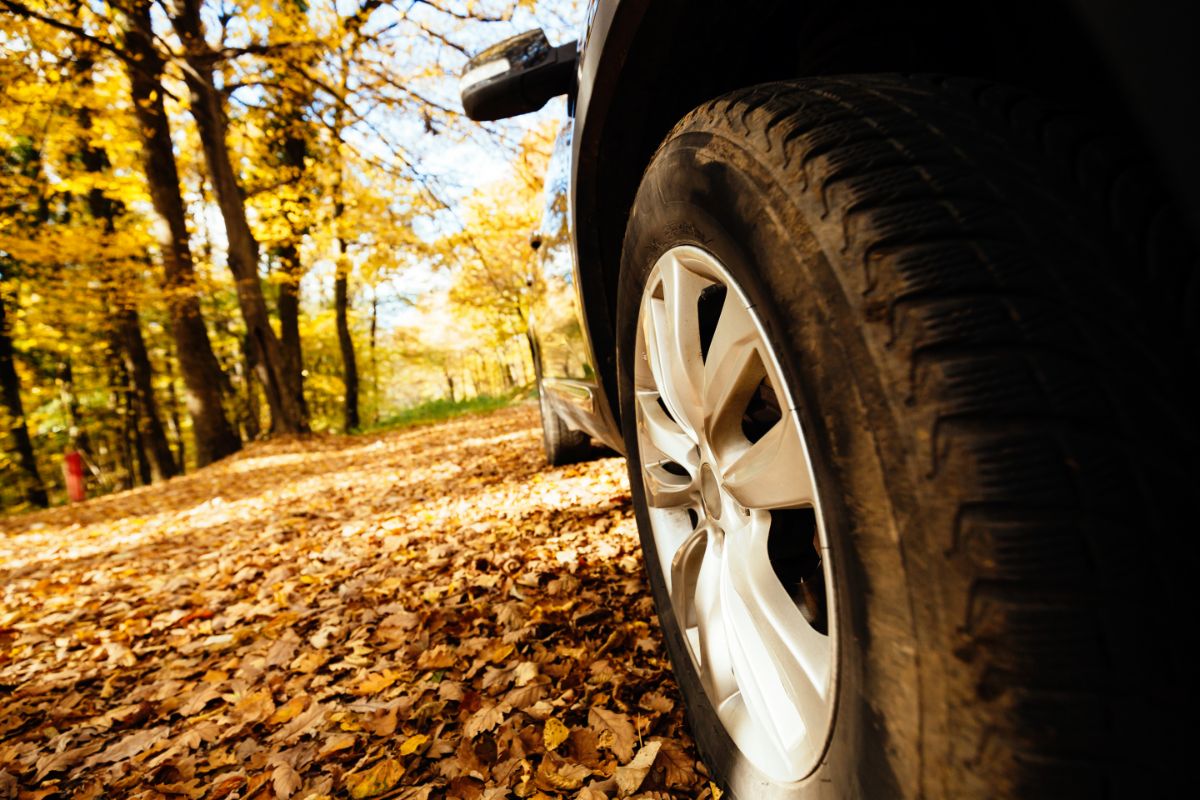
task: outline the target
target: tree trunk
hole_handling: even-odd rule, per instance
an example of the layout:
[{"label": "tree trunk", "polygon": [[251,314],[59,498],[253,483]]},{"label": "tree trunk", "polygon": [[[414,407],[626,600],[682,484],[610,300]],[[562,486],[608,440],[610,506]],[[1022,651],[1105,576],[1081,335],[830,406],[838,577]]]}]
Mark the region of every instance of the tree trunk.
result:
[{"label": "tree trunk", "polygon": [[358,407],[359,381],[353,342],[348,321],[348,277],[342,263],[343,259],[339,258],[339,265],[335,279],[335,310],[337,334],[343,362],[343,376],[345,388],[345,428],[347,432],[357,429],[359,425],[359,411]]},{"label": "tree trunk", "polygon": [[299,331],[299,283],[301,275],[301,268],[297,245],[294,241],[282,245],[278,251],[278,258],[283,280],[279,283],[278,312],[281,350],[288,372],[300,376],[300,385],[303,386],[302,376],[303,366],[302,349]]},{"label": "tree trunk", "polygon": [[[125,405],[126,435],[136,458],[138,481],[139,485],[149,485],[154,479],[152,468],[144,445],[144,441],[138,431],[138,410],[136,406],[136,389],[131,379],[126,385],[125,394]],[[133,377],[127,374],[127,378]]]},{"label": "tree trunk", "polygon": [[119,356],[119,347],[116,341],[112,341],[107,351],[107,361],[109,373],[110,399],[110,407],[117,416],[119,423],[117,427],[117,436],[118,446],[115,451],[118,469],[114,470],[120,489],[130,489],[136,486],[137,463],[134,448],[136,430],[132,420],[129,379],[128,373],[123,362]]},{"label": "tree trunk", "polygon": [[[287,374],[292,377],[299,392],[298,400],[302,407],[305,419],[310,418],[303,392],[303,361],[299,325],[300,282],[303,270],[299,254],[298,241],[306,232],[291,222],[291,238],[278,248],[278,259],[284,279],[279,285],[278,310],[281,349]],[[308,148],[306,138],[289,130],[283,141],[282,160],[289,180],[298,181],[304,172]],[[300,125],[304,124],[302,119],[285,121]]]},{"label": "tree trunk", "polygon": [[[0,283],[0,385],[9,420],[9,431],[15,441],[20,469],[24,473],[23,490],[26,501],[33,505],[44,508],[48,506],[48,496],[38,470],[21,398],[19,377],[15,368],[14,349],[8,326],[3,284]],[[0,274],[0,282],[4,275]]]},{"label": "tree trunk", "polygon": [[228,123],[224,112],[222,96],[215,86],[211,66],[211,51],[205,40],[200,13],[201,0],[176,0],[172,4],[171,21],[185,48],[184,77],[190,93],[190,111],[196,123],[209,174],[225,226],[228,246],[228,262],[235,281],[238,300],[249,335],[254,338],[261,362],[257,374],[264,386],[272,412],[272,430],[288,433],[308,432],[309,428],[299,370],[289,371],[280,341],[270,324],[268,311],[258,272],[259,248],[247,221],[243,194],[229,154],[227,138]]},{"label": "tree trunk", "polygon": [[174,477],[178,472],[159,413],[152,382],[152,369],[141,331],[138,312],[133,308],[124,308],[116,312],[117,332],[126,369],[130,377],[139,439],[149,465],[152,480],[156,481]]},{"label": "tree trunk", "polygon": [[167,378],[168,417],[174,442],[174,458],[179,475],[186,471],[186,452],[181,420],[178,395],[176,388],[176,376],[174,368],[175,358],[174,353],[169,351],[166,355],[165,361]]},{"label": "tree trunk", "polygon": [[379,381],[377,355],[377,334],[378,312],[377,293],[374,286],[372,292],[369,347],[372,389],[372,402],[371,415],[373,424],[378,422],[380,410]]},{"label": "tree trunk", "polygon": [[255,373],[257,357],[253,339],[247,335],[243,341],[243,381],[245,392],[245,402],[244,425],[245,434],[248,439],[257,439],[261,433],[259,404],[252,377]]},{"label": "tree trunk", "polygon": [[193,423],[197,465],[202,466],[236,452],[242,446],[239,437],[226,418],[221,401],[221,388],[226,382],[219,363],[212,349],[201,312],[176,162],[163,100],[164,93],[161,82],[163,63],[154,46],[149,1],[139,0],[126,18],[126,47],[137,61],[137,67],[128,69],[133,105],[142,138],[145,169],[154,208],[165,224],[167,233],[161,242],[167,298],[182,376],[187,389],[186,404]]}]

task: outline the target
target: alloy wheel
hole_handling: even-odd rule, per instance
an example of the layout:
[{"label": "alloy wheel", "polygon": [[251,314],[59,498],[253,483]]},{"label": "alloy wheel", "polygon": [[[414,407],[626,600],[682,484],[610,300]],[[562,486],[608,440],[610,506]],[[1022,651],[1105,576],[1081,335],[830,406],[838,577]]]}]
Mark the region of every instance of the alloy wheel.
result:
[{"label": "alloy wheel", "polygon": [[775,780],[796,780],[808,774],[820,761],[831,726],[835,693],[837,641],[829,552],[808,450],[793,398],[759,316],[727,269],[711,254],[694,246],[676,246],[661,256],[648,277],[639,312],[634,373],[638,452],[654,542],[674,613],[706,693],[731,739],[752,763]]}]

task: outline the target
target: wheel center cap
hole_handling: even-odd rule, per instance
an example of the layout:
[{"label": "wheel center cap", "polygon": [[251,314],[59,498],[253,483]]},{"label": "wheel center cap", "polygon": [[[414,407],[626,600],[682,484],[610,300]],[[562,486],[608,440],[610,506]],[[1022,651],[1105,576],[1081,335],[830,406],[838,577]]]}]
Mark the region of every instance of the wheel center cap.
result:
[{"label": "wheel center cap", "polygon": [[722,501],[718,483],[714,473],[709,465],[705,463],[701,465],[700,480],[701,498],[708,516],[713,519],[720,519]]}]

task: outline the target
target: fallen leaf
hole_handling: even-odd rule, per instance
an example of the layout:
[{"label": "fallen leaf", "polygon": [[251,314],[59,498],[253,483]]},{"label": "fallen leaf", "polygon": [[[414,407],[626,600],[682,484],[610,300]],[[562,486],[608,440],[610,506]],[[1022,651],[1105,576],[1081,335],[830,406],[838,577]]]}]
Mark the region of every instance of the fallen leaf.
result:
[{"label": "fallen leaf", "polygon": [[551,755],[547,755],[540,764],[537,771],[535,781],[536,785],[545,791],[558,792],[579,789],[582,785],[584,780],[591,775],[591,770],[585,766],[556,758]]},{"label": "fallen leaf", "polygon": [[673,709],[674,705],[673,701],[663,695],[656,692],[648,692],[643,695],[639,701],[639,707],[645,710],[664,714],[669,712]]},{"label": "fallen leaf", "polygon": [[467,719],[463,729],[463,735],[470,740],[482,732],[492,730],[503,721],[507,713],[512,709],[508,706],[504,704],[484,707]]},{"label": "fallen leaf", "polygon": [[164,725],[153,728],[134,732],[129,734],[100,753],[93,756],[85,763],[89,766],[97,764],[111,763],[133,757],[143,752],[154,744],[165,738],[169,730],[168,726]]},{"label": "fallen leaf", "polygon": [[404,774],[405,770],[402,764],[394,759],[389,758],[378,763],[366,771],[347,775],[345,779],[345,786],[350,796],[356,800],[378,796],[388,791],[398,783]]},{"label": "fallen leaf", "polygon": [[334,753],[351,748],[355,745],[357,738],[353,733],[340,733],[327,737],[318,752],[318,757],[323,759]]},{"label": "fallen leaf", "polygon": [[303,782],[301,777],[292,766],[282,763],[275,767],[272,773],[272,785],[275,796],[281,800],[287,800],[302,787]]},{"label": "fallen leaf", "polygon": [[297,695],[281,706],[279,706],[271,716],[266,721],[268,725],[277,725],[290,721],[305,709],[310,701],[309,695]]},{"label": "fallen leaf", "polygon": [[445,645],[438,645],[428,650],[424,650],[418,658],[417,665],[419,669],[426,670],[451,668],[456,663],[457,658],[453,650]]},{"label": "fallen leaf", "polygon": [[634,727],[626,715],[599,707],[593,706],[589,711],[589,726],[598,733],[600,747],[611,750],[622,763],[632,758],[636,734]]},{"label": "fallen leaf", "polygon": [[643,747],[628,765],[616,767],[614,775],[622,796],[628,796],[634,793],[641,785],[653,764],[661,747],[661,742],[655,741],[647,744]]},{"label": "fallen leaf", "polygon": [[553,751],[567,739],[570,734],[569,729],[558,718],[551,717],[546,720],[543,731],[543,739],[546,750]]},{"label": "fallen leaf", "polygon": [[695,759],[690,756],[679,743],[669,740],[662,740],[657,762],[664,770],[663,781],[668,788],[681,788],[693,785],[698,780],[695,768]]},{"label": "fallen leaf", "polygon": [[354,689],[354,693],[361,696],[364,696],[376,694],[393,685],[400,678],[400,673],[393,672],[389,670],[379,673],[368,674]]},{"label": "fallen leaf", "polygon": [[403,743],[399,749],[399,754],[402,756],[410,755],[420,749],[430,738],[422,733],[408,738]]}]

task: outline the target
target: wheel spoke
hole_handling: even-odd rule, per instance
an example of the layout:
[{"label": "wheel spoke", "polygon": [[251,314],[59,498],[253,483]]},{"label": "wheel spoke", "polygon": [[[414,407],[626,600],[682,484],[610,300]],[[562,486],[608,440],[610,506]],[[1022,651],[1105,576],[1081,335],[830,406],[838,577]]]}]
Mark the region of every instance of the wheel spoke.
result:
[{"label": "wheel spoke", "polygon": [[[700,292],[711,283],[687,269],[675,257],[666,257],[660,266],[662,299],[650,298],[648,310],[647,347],[656,384],[671,414],[684,430],[690,432],[695,440],[703,420],[699,390],[703,366],[700,343],[697,304]],[[654,344],[651,348],[651,331]]]},{"label": "wheel spoke", "polygon": [[716,536],[711,536],[697,575],[693,598],[699,639],[698,656],[701,679],[716,706],[738,692],[738,687],[734,669],[722,582],[724,567],[724,543]]},{"label": "wheel spoke", "polygon": [[759,512],[752,523],[727,539],[721,585],[725,624],[729,629],[732,657],[738,686],[750,715],[774,734],[774,741],[789,760],[798,750],[819,746],[809,735],[807,727],[825,719],[832,651],[829,639],[810,627],[775,576],[766,550],[770,516]]},{"label": "wheel spoke", "polygon": [[694,474],[698,466],[698,462],[695,442],[690,435],[663,410],[658,401],[659,394],[655,391],[638,391],[637,396],[640,414],[638,422],[645,437],[663,456],[685,467]]},{"label": "wheel spoke", "polygon": [[670,572],[670,591],[672,607],[675,612],[681,628],[685,630],[697,626],[695,602],[697,582],[706,551],[709,535],[708,527],[700,525],[682,543],[672,558]]},{"label": "wheel spoke", "polygon": [[676,474],[668,470],[664,461],[643,464],[643,473],[648,503],[653,508],[675,508],[694,504],[696,498],[695,481],[689,476]]},{"label": "wheel spoke", "polygon": [[761,376],[761,362],[757,357],[758,333],[751,316],[735,293],[730,292],[724,302],[709,348],[703,371],[703,404],[705,411],[706,432],[710,437],[732,411],[740,416],[742,409],[736,407],[737,403],[744,401],[757,386]]},{"label": "wheel spoke", "polygon": [[755,509],[776,509],[812,506],[815,493],[804,450],[803,443],[792,413],[785,411],[781,419],[757,441],[744,450],[727,465],[723,465],[722,480],[724,488],[744,507]]}]

